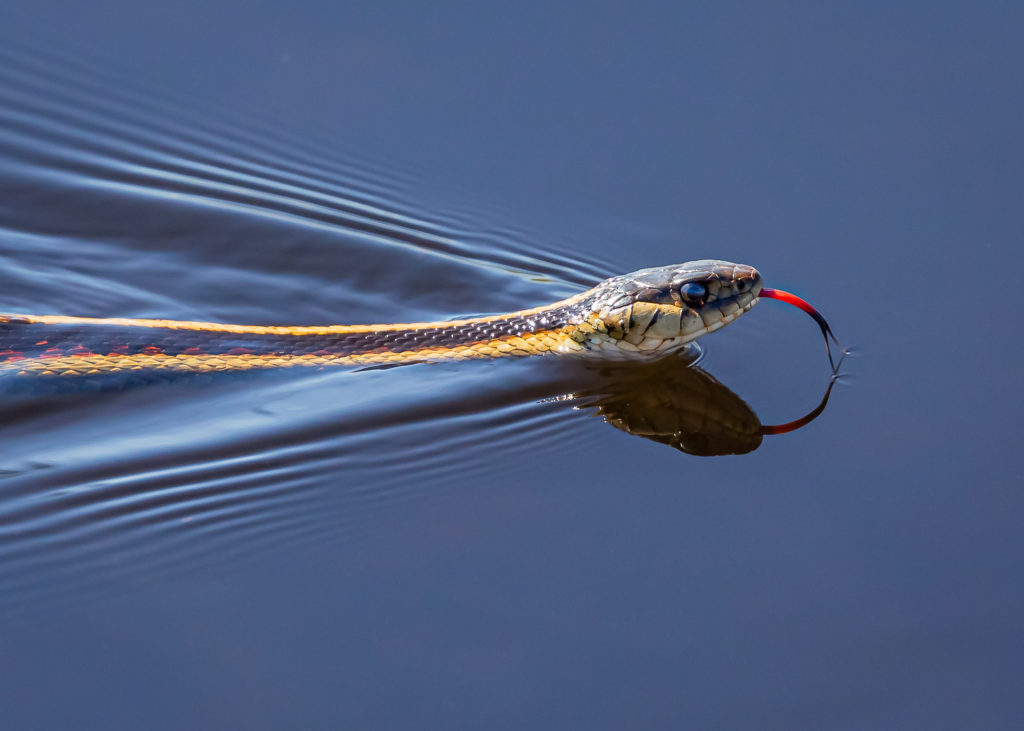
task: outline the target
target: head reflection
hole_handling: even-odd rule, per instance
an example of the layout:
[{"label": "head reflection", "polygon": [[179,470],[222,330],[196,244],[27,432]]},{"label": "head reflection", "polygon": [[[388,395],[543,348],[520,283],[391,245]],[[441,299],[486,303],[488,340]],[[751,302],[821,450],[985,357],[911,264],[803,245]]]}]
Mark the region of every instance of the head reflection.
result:
[{"label": "head reflection", "polygon": [[785,433],[805,426],[824,411],[835,380],[831,380],[821,401],[812,411],[791,422],[779,425],[763,425],[754,410],[737,395],[707,372],[683,358],[669,358],[657,362],[605,367],[591,370],[586,385],[575,390],[568,399],[577,407],[592,410],[610,425],[627,433],[668,445],[686,453],[699,456],[738,455],[754,451],[761,445],[764,435]]}]

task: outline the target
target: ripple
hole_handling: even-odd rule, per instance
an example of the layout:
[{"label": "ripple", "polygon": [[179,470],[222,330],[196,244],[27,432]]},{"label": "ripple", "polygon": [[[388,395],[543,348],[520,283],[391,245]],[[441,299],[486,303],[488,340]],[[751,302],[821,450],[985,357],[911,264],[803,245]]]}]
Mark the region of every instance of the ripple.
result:
[{"label": "ripple", "polygon": [[[1,430],[8,447],[0,487],[0,593],[9,596],[44,590],[55,574],[93,576],[115,553],[122,557],[119,576],[147,574],[170,555],[178,570],[224,561],[226,556],[212,549],[185,557],[173,546],[185,536],[216,536],[218,546],[236,542],[255,554],[280,537],[280,524],[310,536],[327,530],[334,536],[354,525],[372,531],[372,514],[411,509],[418,501],[443,499],[448,492],[483,482],[495,461],[514,462],[516,456],[573,448],[584,434],[567,423],[576,420],[570,409],[543,400],[565,386],[521,363],[499,362],[460,370],[457,389],[450,387],[454,373],[442,367],[410,367],[420,373],[340,373],[296,379],[258,379],[270,381],[221,391],[215,401],[221,424],[205,414],[200,424],[188,423],[186,415],[197,407],[176,388],[159,389],[156,404],[151,391],[138,391],[113,399],[78,401],[77,406],[99,422],[113,413],[132,417],[132,433],[113,426],[105,433],[83,435],[74,409],[58,409],[24,421],[25,428]],[[38,445],[37,434],[49,435],[49,448],[35,454],[46,466],[9,459],[25,443]],[[391,397],[364,387],[367,378],[387,379]],[[132,405],[152,402],[151,419],[140,420]]]},{"label": "ripple", "polygon": [[[500,206],[471,201],[428,212],[411,191],[426,184],[407,170],[215,108],[174,90],[138,89],[114,60],[78,49],[45,47],[0,30],[0,287],[4,310],[289,324],[419,320],[515,309],[553,301],[614,273],[609,263],[559,249],[535,231],[501,222]],[[288,373],[185,381],[82,392],[4,391],[0,415],[0,603],[11,606],[31,595],[82,596],[106,576],[143,577],[257,556],[284,542],[373,533],[374,515],[414,509],[418,503],[490,484],[492,466],[575,445],[587,431],[563,404],[548,400],[568,388],[563,377],[530,364],[503,362],[356,372]]]},{"label": "ripple", "polygon": [[[527,247],[513,239],[499,238],[493,246],[469,248],[454,236],[446,236],[442,223],[425,221],[423,215],[399,212],[397,202],[360,200],[357,192],[362,179],[339,187],[339,169],[332,170],[334,183],[310,178],[308,173],[290,172],[281,180],[281,171],[300,170],[309,160],[287,162],[276,156],[254,164],[252,149],[264,154],[273,149],[266,137],[247,138],[234,128],[210,132],[190,143],[188,130],[197,129],[199,115],[177,122],[173,132],[160,133],[170,110],[162,105],[140,118],[146,107],[136,96],[123,101],[111,99],[109,89],[127,87],[121,80],[104,82],[102,95],[89,94],[88,82],[103,73],[94,70],[69,87],[67,60],[50,62],[60,70],[59,80],[38,71],[30,75],[23,54],[10,58],[1,66],[0,119],[5,119],[5,138],[20,136],[21,149],[33,149],[51,165],[75,163],[88,175],[111,178],[114,182],[132,183],[245,204],[359,230],[443,254],[503,265],[534,273],[542,273],[580,285],[588,285],[606,275],[609,267],[580,262],[577,258],[557,255],[531,241]],[[239,157],[237,148],[240,138],[252,145],[246,157]],[[478,236],[475,243],[485,243],[490,236]],[[355,165],[342,163],[341,169],[350,171]],[[458,233],[466,234],[465,223]],[[190,107],[178,105],[177,112]]]}]

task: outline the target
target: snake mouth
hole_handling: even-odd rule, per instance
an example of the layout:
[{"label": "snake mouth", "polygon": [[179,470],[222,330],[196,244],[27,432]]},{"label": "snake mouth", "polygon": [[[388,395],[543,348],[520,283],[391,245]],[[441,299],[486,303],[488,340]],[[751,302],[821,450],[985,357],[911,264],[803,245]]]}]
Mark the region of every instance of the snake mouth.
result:
[{"label": "snake mouth", "polygon": [[704,326],[703,330],[697,336],[714,332],[737,319],[752,308],[757,302],[763,287],[760,273],[754,268],[743,265],[732,265],[731,278],[722,277],[715,290],[715,295],[701,306],[695,309]]},{"label": "snake mouth", "polygon": [[751,292],[737,294],[727,300],[721,300],[715,303],[716,307],[707,307],[698,314],[704,325],[703,329],[692,336],[697,337],[714,332],[733,322],[753,307],[757,301],[757,297]]}]

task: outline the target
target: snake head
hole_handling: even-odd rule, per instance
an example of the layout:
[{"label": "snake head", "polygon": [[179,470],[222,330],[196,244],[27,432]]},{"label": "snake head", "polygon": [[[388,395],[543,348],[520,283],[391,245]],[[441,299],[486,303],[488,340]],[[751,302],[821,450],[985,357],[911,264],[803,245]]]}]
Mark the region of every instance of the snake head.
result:
[{"label": "snake head", "polygon": [[624,351],[670,351],[728,324],[750,309],[756,301],[762,287],[762,277],[753,267],[716,260],[700,260],[679,265],[646,269],[607,280],[597,287],[594,311],[615,346]]}]

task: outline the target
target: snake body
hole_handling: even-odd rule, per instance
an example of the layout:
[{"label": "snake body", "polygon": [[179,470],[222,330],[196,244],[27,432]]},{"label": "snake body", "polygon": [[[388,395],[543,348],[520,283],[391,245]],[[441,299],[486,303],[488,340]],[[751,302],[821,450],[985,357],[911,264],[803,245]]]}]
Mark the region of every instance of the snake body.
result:
[{"label": "snake body", "polygon": [[679,265],[647,269],[605,280],[591,289],[552,304],[506,314],[447,321],[392,324],[306,326],[246,325],[154,319],[104,318],[14,314],[0,314],[0,373],[34,376],[86,376],[144,371],[191,373],[293,367],[393,365],[421,361],[510,357],[555,354],[616,359],[659,356],[680,350],[694,340],[735,320],[755,304],[763,282],[753,267],[714,260],[701,260]]}]

